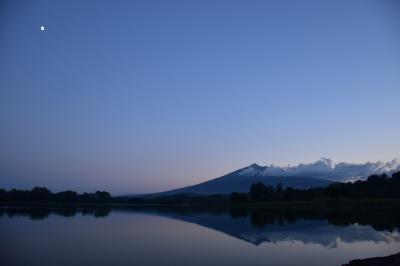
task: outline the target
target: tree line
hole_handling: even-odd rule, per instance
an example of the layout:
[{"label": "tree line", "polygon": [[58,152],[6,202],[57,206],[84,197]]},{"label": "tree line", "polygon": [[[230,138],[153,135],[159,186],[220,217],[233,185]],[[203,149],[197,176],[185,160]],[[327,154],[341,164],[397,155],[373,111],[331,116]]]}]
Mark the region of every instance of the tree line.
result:
[{"label": "tree line", "polygon": [[0,189],[0,202],[43,202],[66,203],[117,203],[140,204],[224,204],[229,202],[234,203],[244,203],[274,201],[286,201],[330,198],[368,198],[372,199],[387,198],[400,198],[400,172],[394,172],[390,178],[387,174],[375,175],[370,175],[366,181],[357,181],[353,183],[335,183],[325,187],[317,187],[306,189],[297,189],[289,187],[285,188],[280,184],[275,187],[259,182],[252,184],[247,193],[241,193],[235,192],[228,195],[192,195],[186,194],[145,198],[135,197],[112,197],[110,193],[105,191],[97,191],[94,193],[78,193],[70,190],[56,193],[53,193],[48,189],[44,187],[35,187],[30,190],[20,190],[14,189],[8,190]]},{"label": "tree line", "polygon": [[297,189],[289,187],[285,188],[280,184],[275,187],[266,185],[262,182],[258,182],[251,185],[248,193],[241,193],[235,192],[230,194],[230,202],[235,203],[274,201],[284,201],[308,199],[323,198],[370,198],[374,199],[383,198],[400,198],[400,172],[394,172],[390,178],[387,174],[375,175],[370,176],[364,181],[360,180],[352,183],[334,183],[326,187],[318,187],[306,189]]},{"label": "tree line", "polygon": [[97,191],[94,193],[78,193],[70,190],[56,193],[53,193],[48,189],[44,187],[35,187],[30,190],[22,190],[12,189],[8,191],[0,188],[0,201],[7,202],[52,202],[69,203],[73,202],[92,203],[103,203],[110,202],[112,198],[110,193],[105,191]]}]

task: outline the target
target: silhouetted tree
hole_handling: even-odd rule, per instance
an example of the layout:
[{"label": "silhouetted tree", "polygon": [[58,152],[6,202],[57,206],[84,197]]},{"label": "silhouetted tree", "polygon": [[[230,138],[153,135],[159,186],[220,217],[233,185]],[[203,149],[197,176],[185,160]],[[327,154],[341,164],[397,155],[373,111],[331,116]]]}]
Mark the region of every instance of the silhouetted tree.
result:
[{"label": "silhouetted tree", "polygon": [[281,183],[280,183],[276,186],[275,190],[276,198],[278,199],[282,199],[283,197],[283,187]]},{"label": "silhouetted tree", "polygon": [[295,198],[295,194],[296,190],[290,187],[287,187],[283,192],[283,199],[286,200],[293,200]]},{"label": "silhouetted tree", "polygon": [[3,189],[0,189],[0,201],[6,201],[7,199],[7,191]]},{"label": "silhouetted tree", "polygon": [[9,202],[18,201],[22,201],[27,202],[31,201],[36,202],[59,202],[72,203],[79,202],[96,203],[96,202],[100,203],[111,202],[113,199],[109,192],[103,191],[98,191],[95,193],[87,193],[79,194],[74,191],[65,191],[57,193],[51,193],[51,191],[44,187],[35,187],[31,190],[20,190],[12,189],[8,191],[0,188],[0,201],[11,201]]},{"label": "silhouetted tree", "polygon": [[400,183],[400,172],[394,172],[392,175],[392,176],[391,180],[393,184],[399,185]]},{"label": "silhouetted tree", "polygon": [[106,202],[110,200],[111,198],[111,197],[110,193],[109,193],[105,191],[96,191],[95,194],[95,199],[100,202]]},{"label": "silhouetted tree", "polygon": [[30,195],[31,200],[36,201],[49,201],[49,200],[51,196],[51,191],[44,187],[35,187],[31,190]]},{"label": "silhouetted tree", "polygon": [[63,202],[76,202],[77,200],[77,192],[73,191],[64,191],[62,192],[56,193],[54,197],[56,201]]},{"label": "silhouetted tree", "polygon": [[386,173],[385,173],[381,175],[372,175],[368,177],[367,182],[371,184],[385,184],[385,183],[388,179],[388,177]]},{"label": "silhouetted tree", "polygon": [[248,194],[246,193],[241,193],[235,192],[230,194],[230,202],[235,203],[244,203],[248,201]]},{"label": "silhouetted tree", "polygon": [[296,189],[288,187],[283,189],[281,184],[278,184],[275,190],[271,187],[267,186],[260,182],[252,184],[249,190],[249,196],[252,201],[279,200],[292,200],[301,199],[324,198],[400,198],[400,172],[394,172],[390,178],[387,174],[375,175],[369,176],[366,181],[359,181],[352,183],[334,183],[326,187],[322,187],[305,189]]},{"label": "silhouetted tree", "polygon": [[86,192],[81,195],[81,200],[84,202],[95,202],[96,198],[95,199],[95,194],[93,193],[86,193]]},{"label": "silhouetted tree", "polygon": [[257,201],[261,201],[265,200],[270,199],[273,197],[274,189],[272,186],[265,186],[262,182],[258,182],[256,183],[251,185],[250,190],[250,198]]}]

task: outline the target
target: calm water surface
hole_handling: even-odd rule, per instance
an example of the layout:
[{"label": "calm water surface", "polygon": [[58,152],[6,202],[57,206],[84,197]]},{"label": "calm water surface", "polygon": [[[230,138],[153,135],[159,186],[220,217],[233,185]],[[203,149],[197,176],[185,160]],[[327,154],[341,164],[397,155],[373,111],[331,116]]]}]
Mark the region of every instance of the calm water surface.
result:
[{"label": "calm water surface", "polygon": [[321,213],[317,212],[254,210],[239,209],[229,210],[217,210],[178,208],[143,209],[54,209],[50,210],[12,209],[0,209],[0,254],[3,266],[22,265],[144,265],[328,265],[340,265],[352,259],[390,255],[400,251],[400,216],[391,211],[373,211]]}]

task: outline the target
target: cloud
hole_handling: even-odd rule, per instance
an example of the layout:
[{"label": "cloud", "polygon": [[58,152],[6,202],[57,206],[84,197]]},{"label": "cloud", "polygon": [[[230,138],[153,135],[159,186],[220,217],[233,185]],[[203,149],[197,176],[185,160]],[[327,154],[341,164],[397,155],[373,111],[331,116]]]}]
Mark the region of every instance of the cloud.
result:
[{"label": "cloud", "polygon": [[246,168],[239,174],[244,175],[278,176],[297,176],[321,178],[338,181],[349,181],[361,179],[365,179],[372,174],[380,174],[385,173],[390,174],[396,171],[400,171],[400,161],[396,159],[388,162],[384,162],[380,161],[376,162],[368,162],[360,164],[342,162],[335,164],[333,164],[332,160],[328,158],[323,158],[313,163],[305,164],[301,164],[291,167],[282,167],[271,165],[262,167],[253,165]]}]

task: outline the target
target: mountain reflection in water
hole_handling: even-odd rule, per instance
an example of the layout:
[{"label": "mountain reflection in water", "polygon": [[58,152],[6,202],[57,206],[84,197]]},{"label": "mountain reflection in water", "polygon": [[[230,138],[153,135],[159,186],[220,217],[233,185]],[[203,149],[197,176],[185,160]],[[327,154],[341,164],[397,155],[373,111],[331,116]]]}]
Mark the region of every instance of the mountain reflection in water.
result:
[{"label": "mountain reflection in water", "polygon": [[144,213],[162,216],[203,226],[256,245],[266,242],[275,243],[282,241],[300,241],[304,243],[318,244],[328,248],[335,248],[338,242],[350,243],[360,241],[387,242],[400,242],[400,213],[396,210],[387,209],[339,211],[315,210],[310,211],[300,210],[283,210],[231,208],[183,207],[136,207],[134,208],[14,208],[0,208],[0,216],[14,217],[19,216],[28,216],[33,220],[45,219],[51,215],[56,215],[66,217],[73,217],[77,215],[87,216],[88,215],[98,218],[105,218],[112,212],[135,213]]}]

